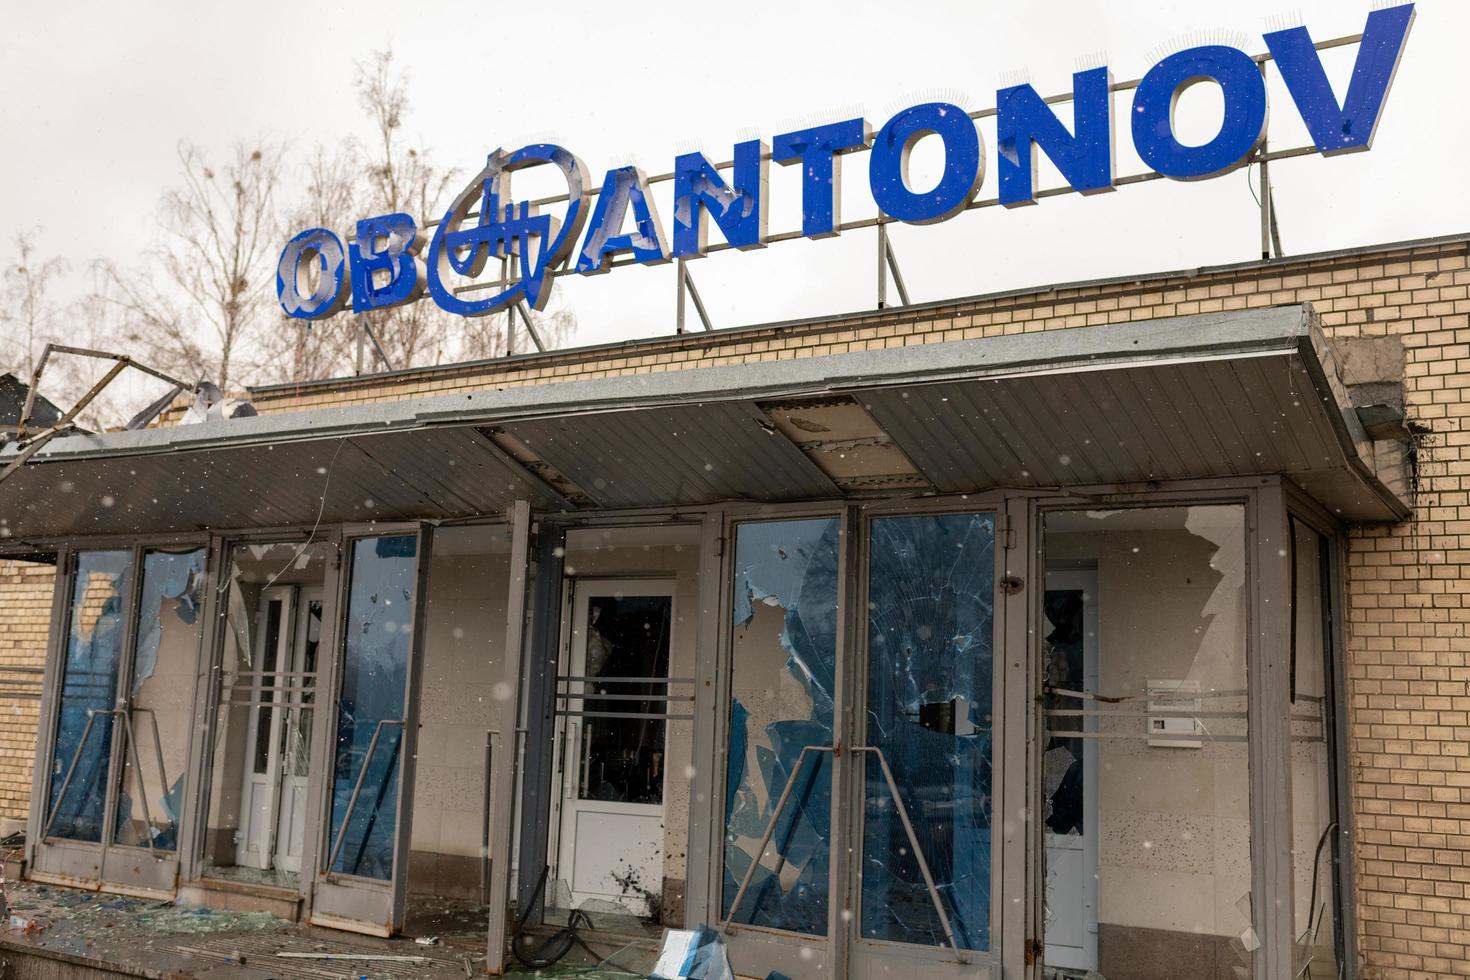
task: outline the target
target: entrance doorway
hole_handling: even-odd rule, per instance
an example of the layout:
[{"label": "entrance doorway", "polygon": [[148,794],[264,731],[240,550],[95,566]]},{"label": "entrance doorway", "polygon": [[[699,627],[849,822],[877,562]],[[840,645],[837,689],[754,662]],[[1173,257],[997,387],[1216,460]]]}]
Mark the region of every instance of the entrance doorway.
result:
[{"label": "entrance doorway", "polygon": [[552,904],[575,909],[590,901],[614,905],[643,919],[659,915],[664,874],[665,788],[667,782],[669,678],[675,587],[674,580],[574,580],[570,589],[571,626],[564,673],[558,678],[562,755],[554,865],[549,878],[562,884]]},{"label": "entrance doorway", "polygon": [[300,894],[302,871],[310,849],[312,742],[322,643],[330,643],[330,615],[326,610],[334,549],[330,541],[239,542],[230,547],[223,570],[219,617],[222,626],[214,673],[218,702],[210,732],[201,877],[257,888],[279,889]]},{"label": "entrance doorway", "polygon": [[254,661],[260,665],[259,703],[255,704],[247,731],[246,766],[242,794],[245,805],[235,864],[265,871],[274,869],[293,874],[300,873],[306,824],[312,700],[315,690],[323,608],[322,587],[276,586],[262,591],[256,622],[260,623]]},{"label": "entrance doorway", "polygon": [[1047,568],[1039,632],[1041,740],[1038,780],[1044,826],[1038,884],[1043,885],[1044,975],[1057,977],[1216,978],[1250,975],[1257,937],[1254,931],[1247,660],[1248,580],[1246,510],[1237,504],[1193,505],[1048,511],[1043,515],[1041,549]]}]

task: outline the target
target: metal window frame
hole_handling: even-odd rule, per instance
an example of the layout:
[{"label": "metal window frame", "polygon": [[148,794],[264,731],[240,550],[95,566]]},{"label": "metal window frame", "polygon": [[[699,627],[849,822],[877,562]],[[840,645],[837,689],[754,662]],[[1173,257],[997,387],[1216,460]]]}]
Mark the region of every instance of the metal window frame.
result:
[{"label": "metal window frame", "polygon": [[[415,760],[422,672],[427,578],[432,559],[433,524],[426,522],[347,524],[339,528],[339,562],[333,594],[335,599],[331,653],[319,669],[318,702],[330,707],[314,725],[313,769],[321,774],[312,791],[309,786],[308,821],[315,817],[318,826],[308,829],[304,846],[301,881],[311,887],[304,919],[314,924],[375,935],[391,935],[401,927],[406,895],[414,792]],[[332,851],[331,812],[335,771],[333,752],[345,672],[346,632],[352,565],[350,546],[359,541],[406,535],[416,536],[415,593],[411,611],[411,636],[404,692],[403,732],[399,746],[398,779],[391,878],[387,880],[338,873],[325,866],[322,859]],[[359,892],[364,905],[374,905],[386,896],[388,916],[383,922],[349,913],[323,912],[318,908],[324,887],[346,892]]]},{"label": "metal window frame", "polygon": [[[697,788],[708,787],[706,829],[706,875],[702,906],[695,921],[723,922],[724,801],[727,790],[730,693],[733,685],[733,578],[738,527],[743,524],[833,518],[839,522],[837,618],[836,629],[837,659],[834,676],[834,741],[841,741],[840,725],[847,707],[846,674],[842,654],[848,627],[847,598],[850,594],[849,553],[855,506],[840,500],[775,505],[743,502],[726,508],[720,519],[719,572],[714,576],[721,598],[714,622],[705,625],[716,643],[712,677],[702,678],[697,690],[713,693],[706,703],[696,705],[696,717],[710,717],[709,735],[698,747],[706,753],[696,767],[709,773]],[[828,960],[822,973],[843,977],[846,966],[846,924],[840,915],[847,892],[843,880],[841,849],[834,847],[829,869],[828,918],[825,935],[813,936],[752,925],[730,924],[726,940],[733,947],[746,943],[759,945],[763,954],[762,969],[777,969],[795,976],[808,975],[819,966],[813,954]],[[831,825],[835,829],[844,819],[842,786],[834,759]],[[694,851],[691,832],[691,864]]]},{"label": "metal window frame", "polygon": [[[184,841],[190,815],[188,803],[196,782],[191,764],[195,731],[191,725],[185,752],[184,787],[173,850],[163,851],[113,841],[126,750],[117,713],[107,721],[111,731],[99,842],[42,836],[51,821],[50,778],[54,766],[70,764],[55,755],[70,627],[69,615],[76,586],[77,560],[82,553],[97,551],[127,552],[130,581],[123,611],[123,628],[110,710],[133,712],[131,688],[140,625],[145,556],[151,552],[205,551],[205,592],[212,587],[209,536],[198,534],[93,536],[60,543],[56,548],[57,561],[42,691],[27,829],[26,864],[29,878],[105,892],[154,898],[175,893],[185,853]],[[109,871],[109,856],[115,863],[134,863],[130,874]],[[190,697],[197,701],[199,681],[196,676]],[[200,627],[199,648],[206,644],[206,628]],[[160,866],[160,870],[147,874],[148,863]]]},{"label": "metal window frame", "polygon": [[[1286,598],[1289,579],[1285,543],[1288,508],[1309,500],[1281,477],[1261,478],[1200,480],[1148,489],[1132,487],[1069,488],[1066,492],[1032,499],[1028,524],[1031,535],[1027,614],[1031,623],[1040,623],[1044,568],[1044,517],[1051,512],[1084,509],[1151,509],[1198,506],[1240,506],[1243,514],[1247,604],[1246,651],[1252,927],[1260,944],[1252,959],[1252,978],[1290,977],[1294,937],[1292,903],[1274,903],[1272,897],[1292,894],[1290,750],[1288,658],[1284,654],[1289,626]],[[1006,962],[1020,976],[1041,980],[1043,969],[1044,857],[1040,833],[1032,833],[1027,850],[1025,960]],[[1029,636],[1025,652],[1030,682],[1023,699],[1028,703],[1028,803],[1033,813],[1042,805],[1039,762],[1041,714],[1029,708],[1041,683],[1039,643]]]},{"label": "metal window frame", "polygon": [[1003,858],[1008,846],[1005,816],[1008,806],[1007,774],[1016,767],[1005,764],[1010,745],[1006,730],[1009,680],[1006,655],[1008,596],[1001,581],[1012,574],[1009,567],[1011,508],[1022,497],[1003,489],[980,493],[869,501],[858,506],[850,568],[853,601],[847,604],[850,638],[847,659],[839,649],[839,662],[850,659],[849,701],[841,736],[853,740],[852,752],[842,753],[847,806],[846,847],[836,848],[852,866],[861,867],[865,776],[855,755],[866,743],[866,679],[870,657],[867,613],[871,572],[873,524],[882,519],[907,516],[992,515],[994,522],[994,601],[992,629],[992,776],[990,868],[989,948],[984,950],[962,949],[960,960],[949,946],[923,946],[889,940],[864,939],[861,934],[861,881],[848,867],[846,907],[856,910],[847,929],[847,956],[853,957],[853,950],[864,950],[854,959],[888,957],[908,962],[928,976],[999,974],[1007,952],[1004,930],[1007,861]]},{"label": "metal window frame", "polygon": [[[1324,657],[1329,765],[1330,812],[1339,829],[1333,849],[1335,895],[1332,904],[1336,933],[1334,941],[1344,980],[1357,980],[1362,970],[1357,939],[1356,855],[1357,835],[1352,799],[1352,779],[1350,756],[1347,631],[1348,619],[1347,557],[1350,543],[1346,526],[1293,483],[1284,483],[1287,517],[1298,521],[1318,534],[1326,551],[1324,562],[1326,574],[1320,585],[1330,608],[1324,610]],[[1295,909],[1295,874],[1290,875],[1292,900],[1288,905]]]}]

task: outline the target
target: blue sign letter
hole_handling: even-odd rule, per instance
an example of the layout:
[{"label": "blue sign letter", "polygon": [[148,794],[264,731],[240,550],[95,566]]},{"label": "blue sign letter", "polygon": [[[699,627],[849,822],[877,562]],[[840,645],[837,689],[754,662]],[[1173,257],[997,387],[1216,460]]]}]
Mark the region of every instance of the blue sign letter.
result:
[{"label": "blue sign letter", "polygon": [[[358,221],[354,246],[350,254],[353,311],[357,313],[398,306],[418,299],[422,294],[425,283],[424,269],[416,257],[424,242],[412,217],[403,213],[396,213]],[[375,275],[380,272],[388,274],[383,286],[375,285]]]},{"label": "blue sign letter", "polygon": [[[551,274],[566,261],[587,218],[587,173],[582,161],[562,147],[551,144],[531,144],[509,155],[498,149],[488,157],[486,166],[452,202],[430,240],[426,264],[428,290],[438,305],[449,313],[465,316],[486,316],[522,301],[539,310],[549,301]],[[515,170],[550,164],[561,172],[567,183],[567,205],[561,219],[540,213],[531,201],[511,201],[511,176]],[[513,285],[503,282],[501,291],[489,297],[463,298],[456,293],[453,276],[471,279],[480,275],[489,259],[509,259],[518,256],[520,279]],[[470,226],[471,211],[479,212]]]},{"label": "blue sign letter", "polygon": [[[289,317],[312,320],[330,317],[343,309],[349,293],[344,287],[346,280],[346,255],[340,238],[328,229],[316,228],[299,233],[287,243],[278,262],[277,279],[277,295],[282,308]],[[314,259],[316,266],[316,284],[309,295],[302,295],[300,274],[303,260]]]},{"label": "blue sign letter", "polygon": [[722,178],[715,167],[700,153],[683,154],[676,158],[674,172],[675,183],[673,251],[674,257],[701,257],[706,249],[706,228],[703,217],[706,210],[712,215],[729,243],[739,249],[764,247],[767,235],[767,184],[769,157],[764,141],[752,140],[735,145],[733,157],[733,190]]},{"label": "blue sign letter", "polygon": [[[965,111],[949,103],[926,103],[902,111],[887,122],[875,138],[870,158],[870,185],[875,201],[885,214],[907,223],[926,224],[944,221],[965,209],[980,185],[983,176],[984,152],[977,128]],[[926,193],[915,193],[906,184],[908,158],[915,144],[929,134],[938,135],[944,144],[945,156],[944,171],[936,187]]]},{"label": "blue sign letter", "polygon": [[798,162],[802,163],[802,233],[807,238],[822,238],[837,234],[836,227],[840,222],[840,154],[866,147],[872,139],[865,120],[858,118],[776,136],[772,143],[772,159],[783,165]]},{"label": "blue sign letter", "polygon": [[997,145],[1000,204],[1009,207],[1035,203],[1036,161],[1032,143],[1046,153],[1072,189],[1085,194],[1113,190],[1112,118],[1111,113],[1111,75],[1106,67],[1075,73],[1072,98],[1075,134],[1071,134],[1029,83],[1000,90],[997,94]]},{"label": "blue sign letter", "polygon": [[[630,251],[638,262],[650,264],[666,261],[669,256],[664,236],[644,172],[637,167],[628,166],[608,171],[594,208],[587,233],[575,264],[576,272],[584,274],[606,272],[604,257]],[[636,232],[622,233],[623,218],[630,204],[633,210]]]},{"label": "blue sign letter", "polygon": [[[1267,100],[1265,84],[1258,66],[1248,54],[1231,47],[1213,45],[1188,49],[1166,57],[1146,73],[1135,92],[1132,117],[1133,140],[1141,159],[1157,173],[1179,180],[1201,179],[1226,173],[1242,164],[1263,138],[1266,124]],[[1185,146],[1173,135],[1173,109],[1182,90],[1204,79],[1220,85],[1224,101],[1224,116],[1220,132],[1202,146]]]},{"label": "blue sign letter", "polygon": [[1370,12],[1343,105],[1339,106],[1316,49],[1305,26],[1265,34],[1265,41],[1318,149],[1323,155],[1369,149],[1380,118],[1381,109],[1393,80],[1415,11],[1413,2]]}]

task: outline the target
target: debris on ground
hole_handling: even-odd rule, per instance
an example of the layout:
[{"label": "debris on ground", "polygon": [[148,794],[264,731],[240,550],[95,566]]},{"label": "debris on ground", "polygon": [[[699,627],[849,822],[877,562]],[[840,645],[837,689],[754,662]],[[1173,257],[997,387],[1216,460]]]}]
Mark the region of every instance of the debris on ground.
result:
[{"label": "debris on ground", "polygon": [[693,930],[668,930],[660,956],[648,980],[734,980],[723,940],[719,933],[707,926],[701,926]]}]

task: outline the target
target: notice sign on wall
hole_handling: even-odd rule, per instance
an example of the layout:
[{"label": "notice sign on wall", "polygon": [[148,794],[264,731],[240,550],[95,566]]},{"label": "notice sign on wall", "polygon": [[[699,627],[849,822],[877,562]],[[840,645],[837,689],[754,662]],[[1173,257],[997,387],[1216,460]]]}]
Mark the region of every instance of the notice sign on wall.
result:
[{"label": "notice sign on wall", "polygon": [[[278,263],[277,297],[288,316],[309,320],[332,316],[348,306],[359,313],[411,303],[427,292],[445,311],[464,316],[483,316],[520,304],[544,309],[552,275],[567,272],[590,276],[627,263],[653,264],[702,256],[708,251],[711,225],[729,248],[760,249],[769,242],[769,165],[801,168],[801,231],[799,237],[818,239],[841,234],[839,167],[844,156],[866,152],[871,195],[883,217],[912,224],[940,223],[971,207],[986,172],[987,150],[973,114],[951,103],[930,102],[903,109],[874,130],[867,119],[855,118],[735,144],[729,165],[718,166],[700,152],[681,154],[673,160],[673,212],[667,224],[655,207],[646,173],[634,166],[615,166],[595,185],[583,160],[559,145],[537,144],[490,154],[484,167],[434,222],[399,212],[358,220],[349,245],[331,228],[309,228],[288,241]],[[1045,154],[1070,190],[1087,195],[1115,188],[1114,147],[1124,129],[1142,163],[1158,176],[1185,181],[1220,176],[1248,163],[1265,138],[1269,108],[1263,61],[1274,63],[1318,153],[1325,155],[1370,149],[1415,14],[1413,2],[1371,12],[1345,90],[1333,88],[1308,28],[1296,27],[1264,34],[1268,60],[1225,45],[1197,46],[1168,55],[1148,70],[1134,88],[1125,126],[1115,118],[1113,78],[1107,66],[1078,72],[1069,98],[1047,101],[1028,83],[997,91],[995,156],[1000,205],[1011,207],[1036,203],[1038,154]],[[1217,132],[1204,143],[1182,143],[1176,111],[1181,94],[1196,83],[1217,86],[1225,109]],[[564,178],[565,190],[550,211],[512,194],[512,175],[528,168],[546,168]],[[913,187],[908,178],[908,159],[921,140],[940,143],[945,161],[933,186]],[[1070,101],[1069,120],[1056,107]]]}]

